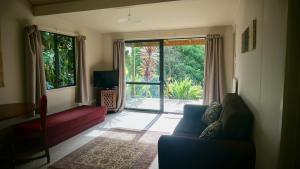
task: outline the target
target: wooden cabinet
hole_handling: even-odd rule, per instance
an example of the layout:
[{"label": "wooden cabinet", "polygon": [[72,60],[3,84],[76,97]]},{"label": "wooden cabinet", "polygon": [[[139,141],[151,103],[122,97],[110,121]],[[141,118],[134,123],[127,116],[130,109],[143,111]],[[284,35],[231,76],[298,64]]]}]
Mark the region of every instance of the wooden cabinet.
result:
[{"label": "wooden cabinet", "polygon": [[117,93],[116,89],[103,89],[101,90],[100,91],[100,101],[101,101],[100,105],[103,106],[107,107],[108,109],[108,111],[116,111],[117,105]]}]

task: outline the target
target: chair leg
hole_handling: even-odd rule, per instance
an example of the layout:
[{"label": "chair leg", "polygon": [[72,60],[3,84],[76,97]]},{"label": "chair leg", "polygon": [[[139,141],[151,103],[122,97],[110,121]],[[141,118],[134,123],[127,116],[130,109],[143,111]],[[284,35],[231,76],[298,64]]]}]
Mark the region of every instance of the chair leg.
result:
[{"label": "chair leg", "polygon": [[10,151],[11,155],[10,153],[11,159],[11,165],[12,169],[14,169],[16,165],[16,149],[15,142],[12,138],[10,148],[11,153]]},{"label": "chair leg", "polygon": [[47,159],[47,164],[51,163],[50,162],[50,158],[49,149],[47,148],[46,147],[45,151]]},{"label": "chair leg", "polygon": [[14,148],[12,145],[11,149],[12,147],[11,152],[12,150],[11,155],[11,165],[12,169],[14,169],[16,166],[16,160]]}]

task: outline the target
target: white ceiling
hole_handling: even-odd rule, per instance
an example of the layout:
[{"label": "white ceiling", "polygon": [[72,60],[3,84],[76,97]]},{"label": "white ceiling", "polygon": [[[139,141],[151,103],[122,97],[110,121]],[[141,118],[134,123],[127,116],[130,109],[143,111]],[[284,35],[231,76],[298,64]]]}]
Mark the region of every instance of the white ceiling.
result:
[{"label": "white ceiling", "polygon": [[[131,7],[131,15],[138,17],[143,21],[141,23],[131,24],[123,24],[116,22],[121,18],[127,16],[128,12],[128,8],[116,8],[86,11],[45,16],[38,16],[48,18],[49,17],[53,19],[58,17],[75,24],[84,25],[89,28],[103,33],[122,32],[142,31],[151,30],[161,30],[187,28],[202,27],[212,26],[229,25],[233,24],[234,16],[239,0],[185,0],[181,1],[176,1],[153,4],[141,5]],[[32,0],[37,2],[43,0]]]}]

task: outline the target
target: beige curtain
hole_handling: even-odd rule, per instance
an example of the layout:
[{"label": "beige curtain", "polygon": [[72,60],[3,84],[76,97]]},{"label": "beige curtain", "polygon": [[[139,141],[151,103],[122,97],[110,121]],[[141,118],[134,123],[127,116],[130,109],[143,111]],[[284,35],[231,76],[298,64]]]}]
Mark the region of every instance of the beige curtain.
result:
[{"label": "beige curtain", "polygon": [[118,112],[123,110],[125,106],[125,70],[124,72],[125,68],[125,42],[122,40],[115,40],[113,44],[113,69],[119,71],[119,78],[118,93],[117,106],[117,110]]},{"label": "beige curtain", "polygon": [[206,50],[205,69],[205,73],[204,94],[204,104],[209,104],[214,101],[221,102],[222,102],[224,94],[223,87],[224,72],[223,69],[224,60],[223,56],[223,37],[220,35],[208,35],[206,39]]},{"label": "beige curtain", "polygon": [[[36,25],[31,26],[25,27],[25,62],[26,94],[26,102],[37,104],[39,104],[39,99],[40,101],[41,96],[46,94],[46,87],[45,70],[42,55],[42,44],[41,35]],[[35,112],[33,112],[33,115],[35,115]]]},{"label": "beige curtain", "polygon": [[87,85],[86,68],[85,57],[86,53],[85,48],[85,36],[77,36],[76,39],[76,85],[75,102],[78,103],[84,103],[88,101],[87,90]]}]

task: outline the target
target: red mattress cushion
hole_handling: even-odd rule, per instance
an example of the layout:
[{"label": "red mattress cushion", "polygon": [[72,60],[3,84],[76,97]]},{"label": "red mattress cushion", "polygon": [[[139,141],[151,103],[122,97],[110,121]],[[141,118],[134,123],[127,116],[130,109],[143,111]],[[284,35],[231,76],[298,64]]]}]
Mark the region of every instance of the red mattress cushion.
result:
[{"label": "red mattress cushion", "polygon": [[[107,112],[107,108],[103,107],[89,106],[81,106],[53,114],[48,116],[46,120],[46,141],[48,146],[52,146],[61,142],[68,138],[73,136],[86,129],[103,121]],[[28,121],[14,126],[14,134],[18,137],[26,139],[26,138],[31,139],[35,138],[41,134],[40,119],[33,119],[35,120]]]},{"label": "red mattress cushion", "polygon": [[22,139],[26,139],[35,138],[36,136],[40,136],[42,130],[41,129],[40,121],[39,119],[35,119],[33,120],[27,121],[19,124],[15,126],[14,126],[13,130],[14,130],[15,137],[22,138]]},{"label": "red mattress cushion", "polygon": [[47,117],[47,144],[50,146],[54,145],[70,137],[75,135],[84,130],[100,122],[104,121],[106,113],[107,113],[107,108],[103,107],[89,106],[82,106],[74,108],[68,110],[53,114]]}]

